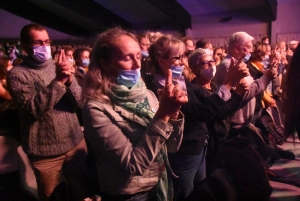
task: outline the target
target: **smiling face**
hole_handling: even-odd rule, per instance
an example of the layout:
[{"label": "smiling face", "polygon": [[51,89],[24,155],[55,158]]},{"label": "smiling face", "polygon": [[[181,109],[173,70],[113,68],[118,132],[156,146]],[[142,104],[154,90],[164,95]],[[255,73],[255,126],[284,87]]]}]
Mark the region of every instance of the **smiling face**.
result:
[{"label": "smiling face", "polygon": [[122,35],[114,41],[114,50],[112,53],[111,62],[110,60],[109,66],[110,66],[108,70],[114,77],[118,77],[118,70],[133,70],[140,69],[141,67],[141,56],[142,58],[140,46],[137,41],[136,41],[132,38],[126,35]]}]

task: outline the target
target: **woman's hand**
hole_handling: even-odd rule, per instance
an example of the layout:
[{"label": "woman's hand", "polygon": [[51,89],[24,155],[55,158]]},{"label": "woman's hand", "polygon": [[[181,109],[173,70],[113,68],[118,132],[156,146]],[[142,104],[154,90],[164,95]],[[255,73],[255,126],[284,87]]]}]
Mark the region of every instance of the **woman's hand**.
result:
[{"label": "woman's hand", "polygon": [[166,80],[164,89],[158,89],[159,103],[159,107],[157,113],[156,111],[156,116],[166,122],[171,118],[177,118],[178,114],[179,111],[182,105],[188,102],[188,98],[186,94],[186,92],[181,90],[179,85],[174,85],[172,82],[172,71],[169,69],[167,72]]},{"label": "woman's hand", "polygon": [[273,61],[270,65],[270,66],[267,70],[263,71],[263,74],[268,77],[269,80],[272,80],[276,78],[278,73],[278,60],[273,60]]}]

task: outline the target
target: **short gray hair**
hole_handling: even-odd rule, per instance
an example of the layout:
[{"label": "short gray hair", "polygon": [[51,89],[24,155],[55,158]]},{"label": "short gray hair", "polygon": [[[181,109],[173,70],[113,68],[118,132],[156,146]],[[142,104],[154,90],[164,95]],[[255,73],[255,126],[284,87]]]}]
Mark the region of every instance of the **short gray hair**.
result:
[{"label": "short gray hair", "polygon": [[199,61],[202,57],[207,56],[212,56],[212,54],[208,52],[208,50],[207,49],[199,48],[195,50],[189,55],[188,60],[189,67],[193,70],[193,69],[197,68],[198,64],[199,66]]},{"label": "short gray hair", "polygon": [[247,33],[245,32],[236,32],[233,34],[232,35],[229,40],[228,46],[228,50],[229,52],[234,49],[233,48],[235,44],[243,45],[245,43],[249,41],[252,41],[254,38]]}]

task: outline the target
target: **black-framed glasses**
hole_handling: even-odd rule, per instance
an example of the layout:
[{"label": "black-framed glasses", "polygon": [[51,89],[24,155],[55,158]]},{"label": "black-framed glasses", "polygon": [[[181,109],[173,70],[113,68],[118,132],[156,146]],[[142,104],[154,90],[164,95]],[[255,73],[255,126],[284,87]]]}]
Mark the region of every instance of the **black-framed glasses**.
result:
[{"label": "black-framed glasses", "polygon": [[44,44],[47,45],[51,45],[52,41],[53,40],[48,39],[46,40],[42,41],[44,40],[32,40],[32,44],[36,46],[43,46]]},{"label": "black-framed glasses", "polygon": [[211,60],[209,61],[204,61],[199,64],[203,65],[214,65],[216,61],[215,60]]},{"label": "black-framed glasses", "polygon": [[222,53],[218,53],[215,55],[222,56]]},{"label": "black-framed glasses", "polygon": [[178,56],[173,56],[172,58],[176,60],[180,60],[184,58],[184,55],[180,55]]}]

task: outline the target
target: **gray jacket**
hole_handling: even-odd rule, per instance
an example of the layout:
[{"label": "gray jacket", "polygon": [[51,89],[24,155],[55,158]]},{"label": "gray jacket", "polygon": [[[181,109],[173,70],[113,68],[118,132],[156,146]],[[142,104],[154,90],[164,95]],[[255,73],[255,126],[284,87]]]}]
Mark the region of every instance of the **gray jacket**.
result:
[{"label": "gray jacket", "polygon": [[[250,85],[249,89],[245,92],[240,108],[230,116],[229,115],[230,122],[230,126],[237,129],[242,128],[249,126],[253,118],[255,108],[256,100],[255,96],[261,92],[266,89],[267,86],[270,81],[266,76],[262,76],[262,77],[256,80]],[[232,57],[228,54],[217,67],[217,71],[214,80],[217,84],[222,84],[227,75],[229,69],[231,58]],[[218,93],[225,101],[229,99],[231,97],[229,96],[224,96],[220,93]]]},{"label": "gray jacket", "polygon": [[[142,125],[138,123],[125,118],[125,116],[134,114],[118,106],[105,103],[95,100],[88,100],[83,109],[83,115],[85,134],[86,139],[91,145],[97,157],[97,168],[100,186],[104,192],[112,194],[132,194],[143,191],[148,191],[156,185],[161,175],[161,165],[159,165],[158,152],[167,145],[170,151],[174,152],[178,150],[182,139],[184,119],[180,119],[175,121],[170,121],[168,124],[159,119],[155,118],[151,121],[149,126]],[[153,92],[147,91],[147,96],[151,107],[153,111],[157,110],[159,104]]]}]

